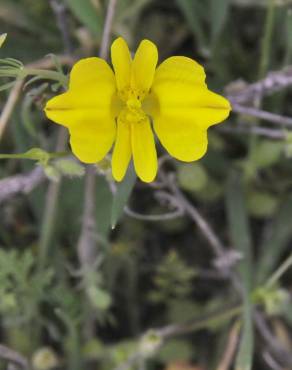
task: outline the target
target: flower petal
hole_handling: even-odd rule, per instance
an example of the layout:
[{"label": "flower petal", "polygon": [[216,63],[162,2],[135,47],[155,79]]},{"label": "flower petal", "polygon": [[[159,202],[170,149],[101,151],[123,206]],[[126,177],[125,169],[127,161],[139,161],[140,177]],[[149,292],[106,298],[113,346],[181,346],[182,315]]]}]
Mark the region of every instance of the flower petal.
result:
[{"label": "flower petal", "polygon": [[[111,148],[115,137],[115,132],[116,128],[114,119],[110,118],[102,118],[98,117],[97,116],[95,120],[94,116],[92,121],[84,121],[84,127],[80,126],[77,126],[69,129],[71,137],[70,138],[70,142],[72,149],[72,151],[79,160],[85,163],[94,163],[98,162],[103,159],[108,152]],[[101,119],[100,122],[96,120],[97,119]]]},{"label": "flower petal", "polygon": [[182,56],[174,56],[167,59],[159,65],[155,73],[154,84],[158,84],[166,81],[170,82],[174,84],[178,82],[185,84],[192,85],[205,85],[205,81],[206,75],[203,67],[195,61],[190,58]]},{"label": "flower petal", "polygon": [[[152,95],[151,93],[153,107],[151,112],[154,118],[170,116],[177,119],[177,121],[182,123],[186,120],[191,120],[193,124],[206,129],[210,126],[218,123],[226,119],[230,112],[230,103],[224,97],[212,92],[206,88],[195,87],[179,84],[175,86],[170,83],[165,83],[154,86]],[[151,101],[150,96],[147,100]],[[149,106],[147,111],[150,111]]]},{"label": "flower petal", "polygon": [[171,155],[176,158],[183,161],[193,161],[202,157],[205,153],[207,149],[207,128],[212,125],[220,122],[229,116],[230,109],[230,104],[225,98],[210,91],[204,86],[179,82],[173,84],[167,80],[161,81],[152,88],[152,93],[148,103],[148,111],[152,107],[152,114],[154,118],[154,129],[162,144]]},{"label": "flower petal", "polygon": [[132,61],[129,49],[127,44],[124,39],[120,37],[114,41],[111,47],[111,58],[115,73],[117,89],[122,90],[129,87],[131,78],[131,69]]},{"label": "flower petal", "polygon": [[112,172],[113,176],[116,181],[121,181],[124,177],[128,167],[131,157],[131,135],[130,126],[128,123],[118,120],[117,129],[117,134],[114,148],[112,158]]},{"label": "flower petal", "polygon": [[71,72],[70,77],[69,90],[65,93],[58,95],[47,102],[45,109],[47,117],[55,122],[68,127],[71,135],[71,142],[73,153],[82,161],[88,163],[93,163],[102,159],[111,148],[115,135],[115,123],[112,110],[112,101],[116,90],[114,76],[112,71],[105,61],[99,58],[88,58],[79,61],[74,66]]},{"label": "flower petal", "polygon": [[148,40],[143,40],[140,44],[137,50],[133,61],[132,72],[132,83],[134,88],[137,89],[139,94],[143,97],[149,90],[152,84],[158,59],[158,53],[157,48],[154,43]]},{"label": "flower petal", "polygon": [[172,156],[180,160],[188,162],[200,159],[206,152],[208,142],[207,137],[207,130],[201,128],[195,125],[190,121],[180,121],[174,118],[168,116],[154,120],[154,129],[161,143],[169,153]]},{"label": "flower petal", "polygon": [[203,67],[190,58],[182,57],[170,57],[159,66],[156,72],[150,96],[148,97],[147,106],[149,112],[156,117],[166,118],[166,116],[175,119],[179,122],[192,121],[194,125],[201,127],[207,128],[211,125],[218,123],[227,118],[230,111],[230,104],[227,99],[207,89],[205,82],[205,73]]},{"label": "flower petal", "polygon": [[155,145],[154,137],[148,118],[143,121],[138,123],[131,124],[131,140],[133,156],[135,170],[138,176],[141,180],[145,182],[149,182],[153,181],[157,173],[157,157]]},{"label": "flower petal", "polygon": [[80,124],[84,127],[85,123],[83,121],[89,118],[98,116],[111,115],[112,102],[115,91],[115,84],[114,75],[111,69],[103,59],[97,58],[87,58],[81,60],[74,65],[70,74],[69,90],[65,93],[56,96],[49,100],[45,107],[45,112],[48,118],[59,124],[69,127]]}]

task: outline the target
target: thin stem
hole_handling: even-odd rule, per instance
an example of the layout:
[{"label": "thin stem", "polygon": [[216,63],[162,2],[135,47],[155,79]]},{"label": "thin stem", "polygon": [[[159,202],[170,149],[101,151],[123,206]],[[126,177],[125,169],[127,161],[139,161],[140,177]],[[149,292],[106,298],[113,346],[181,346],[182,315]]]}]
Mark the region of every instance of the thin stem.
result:
[{"label": "thin stem", "polygon": [[198,318],[189,321],[183,324],[171,325],[165,327],[161,329],[156,330],[156,333],[164,339],[170,338],[170,337],[179,335],[183,335],[210,327],[219,322],[225,321],[237,316],[241,313],[243,309],[243,305],[236,305],[236,306],[225,308]]},{"label": "thin stem", "polygon": [[280,266],[267,281],[266,286],[269,287],[273,286],[282,276],[292,265],[292,254],[290,254],[290,255]]},{"label": "thin stem", "polygon": [[31,75],[32,76],[37,76],[42,78],[60,82],[64,88],[67,88],[68,84],[68,77],[63,74],[59,72],[47,70],[38,69],[34,68],[26,68],[22,71],[24,72],[25,76]]},{"label": "thin stem", "polygon": [[218,128],[218,131],[223,132],[238,134],[242,133],[261,136],[276,140],[283,140],[287,138],[287,133],[282,129],[273,129],[262,127],[255,126],[251,126],[246,123],[241,124],[233,126],[229,125],[226,125],[223,127]]},{"label": "thin stem", "polygon": [[191,204],[180,190],[173,181],[169,181],[169,186],[173,193],[176,198],[177,198],[178,202],[190,217],[195,222],[202,232],[203,234],[209,242],[213,250],[216,257],[222,257],[225,253],[226,249],[219,239],[216,234],[211,227],[202,216],[195,207]]},{"label": "thin stem", "polygon": [[275,0],[269,0],[269,2],[267,14],[266,18],[264,34],[262,42],[261,53],[261,57],[259,69],[259,78],[263,78],[265,75],[267,71],[269,63],[269,59],[271,46],[271,42],[273,31],[274,24],[275,8]]},{"label": "thin stem", "polygon": [[58,27],[62,36],[64,48],[66,53],[71,54],[73,53],[73,47],[71,37],[69,32],[68,21],[66,14],[66,8],[63,2],[56,0],[50,0],[50,4],[52,9],[55,14],[56,19]]},{"label": "thin stem", "polygon": [[[224,321],[229,320],[239,315],[242,311],[242,305],[234,305],[232,306],[224,307],[214,312],[192,319],[184,323],[180,324],[176,324],[168,325],[159,329],[149,330],[145,333],[140,336],[140,338],[145,337],[151,330],[162,342],[166,341],[174,336],[183,335],[191,333],[210,327],[216,323]],[[127,370],[137,363],[143,357],[143,353],[138,349],[138,350],[130,354],[127,360],[113,370]],[[159,349],[160,347],[156,348]]]},{"label": "thin stem", "polygon": [[[57,182],[51,182],[49,185],[46,197],[46,203],[44,211],[43,220],[40,234],[39,247],[39,257],[38,266],[41,271],[44,267],[47,259],[49,248],[51,244],[53,234],[55,226],[55,221],[57,210],[59,196],[61,184],[61,179]],[[56,149],[58,151],[63,151],[67,140],[67,133],[65,129],[61,128],[58,134]]]},{"label": "thin stem", "polygon": [[109,45],[111,32],[114,16],[117,3],[117,0],[109,0],[106,17],[103,32],[100,50],[99,54],[101,58],[106,59],[107,59],[109,49]]},{"label": "thin stem", "polygon": [[236,104],[232,105],[233,112],[239,113],[257,118],[263,120],[273,123],[278,124],[289,127],[292,127],[292,118],[273,113],[272,113],[255,108],[251,107],[247,107]]},{"label": "thin stem", "polygon": [[28,363],[27,359],[17,352],[1,344],[0,345],[0,359],[5,359],[3,360],[8,361],[18,365],[18,367],[22,368],[23,369],[28,369]]}]

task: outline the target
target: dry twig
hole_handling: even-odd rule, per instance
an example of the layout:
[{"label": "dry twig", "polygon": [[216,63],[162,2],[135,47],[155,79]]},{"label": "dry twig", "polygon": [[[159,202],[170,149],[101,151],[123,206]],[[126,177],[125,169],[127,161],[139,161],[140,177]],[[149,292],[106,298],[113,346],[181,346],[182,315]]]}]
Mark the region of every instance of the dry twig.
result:
[{"label": "dry twig", "polygon": [[28,173],[13,176],[0,180],[0,204],[8,200],[12,197],[17,194],[27,194],[30,192],[45,180],[46,177],[41,167],[37,167]]},{"label": "dry twig", "polygon": [[0,360],[1,358],[7,361],[17,365],[23,369],[28,370],[28,362],[22,355],[15,351],[1,344],[0,345]]}]

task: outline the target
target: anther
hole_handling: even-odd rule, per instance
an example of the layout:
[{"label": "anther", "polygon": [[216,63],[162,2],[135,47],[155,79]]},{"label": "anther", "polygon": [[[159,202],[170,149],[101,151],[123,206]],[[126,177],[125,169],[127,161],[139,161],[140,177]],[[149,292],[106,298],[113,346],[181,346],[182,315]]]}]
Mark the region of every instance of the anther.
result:
[{"label": "anther", "polygon": [[138,99],[134,98],[129,98],[131,99],[128,99],[126,104],[129,109],[137,109],[141,108],[141,103]]}]

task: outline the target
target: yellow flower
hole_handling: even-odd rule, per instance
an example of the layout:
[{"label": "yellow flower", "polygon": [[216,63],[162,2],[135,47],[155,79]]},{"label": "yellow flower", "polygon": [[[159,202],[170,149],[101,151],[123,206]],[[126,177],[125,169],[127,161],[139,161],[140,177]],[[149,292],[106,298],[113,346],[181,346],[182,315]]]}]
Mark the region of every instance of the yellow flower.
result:
[{"label": "yellow flower", "polygon": [[112,43],[111,54],[114,73],[109,65],[102,59],[96,57],[83,59],[76,63],[71,71],[68,91],[49,100],[45,108],[46,115],[55,122],[68,128],[71,136],[70,141],[73,153],[84,163],[95,163],[103,159],[115,142],[112,157],[112,171],[114,180],[122,181],[132,156],[136,173],[142,181],[152,182],[157,172],[157,158],[153,130],[162,144],[172,157],[188,162],[201,158],[207,150],[207,128],[226,119],[230,111],[230,104],[225,98],[208,90],[205,81],[205,73],[203,67],[190,58],[179,56],[170,57],[160,64],[156,70],[158,55],[156,46],[148,40],[142,40],[132,61],[127,44],[121,37]]}]

